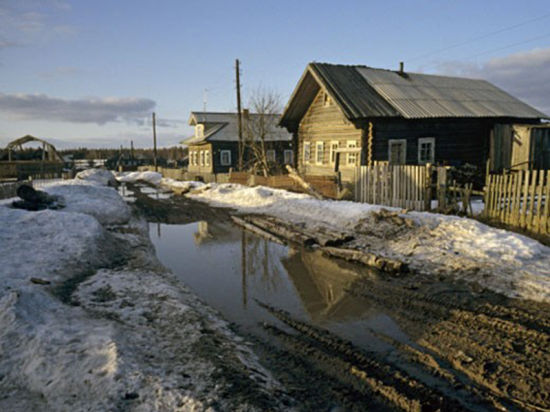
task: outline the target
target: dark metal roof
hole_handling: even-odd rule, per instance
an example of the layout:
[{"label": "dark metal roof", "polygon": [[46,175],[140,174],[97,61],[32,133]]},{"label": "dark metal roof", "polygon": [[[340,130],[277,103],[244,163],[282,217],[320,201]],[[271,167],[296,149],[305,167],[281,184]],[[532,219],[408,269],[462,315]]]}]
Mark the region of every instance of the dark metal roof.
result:
[{"label": "dark metal roof", "polygon": [[361,66],[338,65],[323,63],[310,63],[302,76],[281,117],[280,124],[293,131],[297,129],[298,124],[321,87],[331,96],[349,120],[373,118],[389,118],[393,117],[409,119],[434,118],[505,118],[538,119],[549,118],[549,116],[537,110],[486,81],[482,80],[392,71]]}]

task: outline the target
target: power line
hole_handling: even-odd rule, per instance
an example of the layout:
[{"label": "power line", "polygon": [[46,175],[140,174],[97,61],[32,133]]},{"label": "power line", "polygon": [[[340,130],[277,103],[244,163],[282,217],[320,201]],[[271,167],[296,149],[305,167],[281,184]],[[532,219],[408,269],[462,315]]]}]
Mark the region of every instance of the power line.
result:
[{"label": "power line", "polygon": [[523,26],[530,23],[544,19],[550,17],[550,13],[534,18],[530,19],[514,25],[505,27],[485,34],[480,36],[475,37],[465,41],[458,43],[420,55],[407,60],[408,62],[431,56],[442,52],[478,41],[501,33],[507,31]]}]

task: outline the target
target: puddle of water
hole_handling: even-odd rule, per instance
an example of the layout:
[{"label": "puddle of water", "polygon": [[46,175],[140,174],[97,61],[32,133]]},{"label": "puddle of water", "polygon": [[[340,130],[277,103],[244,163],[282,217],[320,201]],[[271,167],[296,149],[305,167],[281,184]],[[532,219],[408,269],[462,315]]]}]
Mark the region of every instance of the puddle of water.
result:
[{"label": "puddle of water", "polygon": [[159,200],[160,199],[167,199],[171,197],[173,193],[170,191],[165,190],[161,188],[153,187],[143,185],[139,185],[140,191],[150,197],[150,198]]},{"label": "puddle of water", "polygon": [[258,324],[262,322],[275,323],[282,326],[275,318],[257,304],[255,299],[289,312],[292,316],[327,329],[365,349],[380,351],[387,350],[391,347],[375,337],[371,331],[382,333],[402,342],[409,343],[408,338],[391,318],[362,298],[354,297],[345,292],[359,276],[377,276],[368,270],[324,257],[320,252],[296,250],[267,241],[226,223],[197,222],[185,225],[149,224],[150,236],[160,261],[173,272],[200,297],[247,333],[263,336],[263,330]]},{"label": "puddle of water", "polygon": [[126,186],[126,183],[122,183],[117,187],[118,192],[123,198],[126,202],[131,203],[135,202],[136,200],[135,193]]}]

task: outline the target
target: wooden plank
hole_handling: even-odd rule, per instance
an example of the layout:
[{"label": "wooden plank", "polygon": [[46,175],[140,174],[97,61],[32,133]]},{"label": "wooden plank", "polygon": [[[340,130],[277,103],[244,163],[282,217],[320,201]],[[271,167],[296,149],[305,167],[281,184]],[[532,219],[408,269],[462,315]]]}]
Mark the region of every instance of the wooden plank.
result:
[{"label": "wooden plank", "polygon": [[510,209],[509,222],[510,224],[514,225],[516,220],[516,209],[518,198],[517,190],[518,184],[520,180],[521,175],[517,172],[514,176],[513,181],[511,187],[511,191],[510,195],[512,200],[511,201]]},{"label": "wooden plank", "polygon": [[510,223],[510,217],[512,198],[512,185],[514,177],[513,173],[508,175],[508,176],[506,188],[505,209],[504,214],[504,218],[506,223]]},{"label": "wooden plank", "polygon": [[545,193],[543,217],[542,232],[540,233],[546,234],[550,234],[550,170],[548,170],[546,174],[546,186],[544,192]]},{"label": "wooden plank", "polygon": [[524,228],[525,226],[526,228],[526,219],[528,199],[529,185],[529,181],[531,172],[530,171],[526,171],[524,177],[524,179],[522,191],[522,200],[521,198],[522,203],[520,213],[520,227]]},{"label": "wooden plank", "polygon": [[493,216],[494,205],[495,193],[495,179],[496,179],[494,175],[489,175],[488,181],[487,185],[488,199],[486,206],[486,214],[489,218]]},{"label": "wooden plank", "polygon": [[529,194],[530,198],[529,207],[529,212],[527,218],[527,227],[528,231],[533,229],[533,224],[534,220],[533,216],[535,199],[535,192],[538,174],[538,170],[533,170],[532,173],[532,178],[530,184]]},{"label": "wooden plank", "polygon": [[541,233],[541,226],[542,215],[541,217],[543,191],[544,179],[544,171],[540,169],[539,174],[538,185],[536,189],[537,202],[534,220],[535,220],[534,225],[536,233]]}]

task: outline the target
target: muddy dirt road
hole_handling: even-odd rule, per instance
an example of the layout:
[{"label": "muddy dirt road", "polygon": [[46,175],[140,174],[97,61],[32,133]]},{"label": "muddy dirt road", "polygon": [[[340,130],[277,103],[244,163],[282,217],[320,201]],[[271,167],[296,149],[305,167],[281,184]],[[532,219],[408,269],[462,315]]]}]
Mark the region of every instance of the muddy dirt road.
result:
[{"label": "muddy dirt road", "polygon": [[[323,297],[331,301],[330,310],[345,311],[344,305],[353,305],[353,309],[364,317],[371,313],[382,313],[398,325],[399,333],[389,333],[382,327],[371,327],[367,338],[352,341],[339,332],[338,326],[328,327],[314,315],[322,312],[311,309],[308,316],[299,316],[276,302],[267,302],[259,295],[249,297],[263,314],[258,326],[262,333],[251,332],[235,322],[235,329],[256,344],[254,348],[266,366],[285,387],[297,410],[460,410],[519,410],[550,411],[550,305],[531,301],[510,299],[481,288],[474,283],[452,282],[439,277],[412,273],[393,276],[379,273],[335,259],[329,259],[314,251],[291,251],[288,258],[283,258],[283,266],[291,273],[292,265],[308,266],[311,276],[354,272],[353,279],[336,291],[337,280],[331,279],[324,287],[315,279]],[[137,192],[135,205],[150,221],[158,223],[185,224],[198,221],[227,224],[231,211],[227,209],[218,209],[184,198],[157,199]],[[370,328],[367,323],[357,327]],[[208,296],[200,296],[209,303]]]}]

